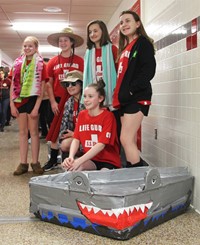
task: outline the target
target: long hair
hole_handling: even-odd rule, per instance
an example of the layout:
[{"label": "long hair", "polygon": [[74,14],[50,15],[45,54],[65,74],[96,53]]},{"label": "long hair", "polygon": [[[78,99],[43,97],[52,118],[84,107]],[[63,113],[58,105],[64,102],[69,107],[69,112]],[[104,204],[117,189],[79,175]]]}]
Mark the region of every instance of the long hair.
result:
[{"label": "long hair", "polygon": [[90,22],[89,22],[87,26],[87,48],[91,50],[94,45],[94,43],[90,40],[89,35],[89,27],[94,24],[98,24],[100,28],[102,31],[102,35],[100,41],[100,45],[101,47],[109,43],[111,43],[110,37],[106,26],[104,22],[100,20],[94,20]]},{"label": "long hair", "polygon": [[[136,22],[140,22],[140,26],[137,28],[136,33],[139,36],[143,36],[152,43],[153,48],[154,47],[154,43],[153,39],[148,36],[145,30],[141,20],[139,16],[136,12],[130,10],[126,10],[122,12],[121,11],[120,17],[125,14],[131,14]],[[125,49],[128,44],[128,37],[127,37],[121,33],[121,30],[119,33],[119,50],[118,52],[120,57],[121,52]],[[155,51],[155,48],[154,49]]]},{"label": "long hair", "polygon": [[75,40],[74,39],[70,37],[70,41],[72,42],[71,50],[72,48],[72,55],[70,57],[70,66],[72,66],[75,53]]}]

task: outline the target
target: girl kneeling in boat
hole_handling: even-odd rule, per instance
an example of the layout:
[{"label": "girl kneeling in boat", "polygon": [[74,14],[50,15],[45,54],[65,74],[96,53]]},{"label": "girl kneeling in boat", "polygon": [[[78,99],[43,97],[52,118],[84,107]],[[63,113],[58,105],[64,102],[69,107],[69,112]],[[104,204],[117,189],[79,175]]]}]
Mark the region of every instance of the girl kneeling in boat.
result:
[{"label": "girl kneeling in boat", "polygon": [[[65,170],[70,171],[95,170],[114,169],[120,168],[121,164],[119,148],[119,144],[117,134],[117,127],[115,118],[112,112],[103,107],[103,103],[105,99],[105,89],[104,91],[105,84],[102,79],[96,83],[89,84],[84,91],[84,103],[86,110],[81,111],[79,114],[78,119],[74,133],[74,138],[71,144],[69,155],[70,156],[63,161],[62,166]],[[75,158],[75,155],[79,148],[80,143],[82,145],[84,153],[80,158]]]}]

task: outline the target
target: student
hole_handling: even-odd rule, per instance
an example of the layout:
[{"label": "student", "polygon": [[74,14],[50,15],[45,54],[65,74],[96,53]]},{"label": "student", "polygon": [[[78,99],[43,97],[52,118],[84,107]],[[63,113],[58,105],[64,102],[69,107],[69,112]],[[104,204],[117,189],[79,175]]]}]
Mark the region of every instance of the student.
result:
[{"label": "student", "polygon": [[[79,113],[78,120],[74,133],[74,138],[71,144],[70,150],[69,157],[63,161],[62,166],[65,170],[70,171],[95,170],[113,169],[120,168],[121,166],[118,141],[116,130],[116,121],[112,112],[103,107],[105,96],[105,89],[104,91],[105,83],[101,80],[96,83],[91,84],[86,87],[84,91],[84,103],[86,110],[84,110]],[[75,155],[79,148],[80,144],[82,145],[84,154],[80,158],[75,158]]]},{"label": "student", "polygon": [[12,77],[10,100],[10,104],[11,110],[12,115],[17,118],[19,129],[20,157],[20,163],[17,168],[13,175],[21,175],[28,172],[29,165],[27,161],[28,153],[28,131],[30,131],[31,141],[31,145],[32,161],[31,165],[33,172],[37,174],[41,174],[44,172],[40,165],[38,161],[40,144],[39,139],[38,123],[39,119],[39,110],[43,95],[43,90],[44,84],[47,79],[46,68],[42,58],[38,52],[39,42],[37,38],[33,36],[29,36],[25,38],[23,44],[23,48],[22,55],[15,60],[11,73]]},{"label": "student", "polygon": [[84,106],[80,101],[82,93],[83,77],[83,73],[79,71],[73,70],[75,71],[68,72],[68,73],[65,78],[61,81],[62,86],[66,89],[71,97],[69,98],[65,104],[64,111],[61,124],[59,138],[60,142],[60,148],[62,152],[62,158],[64,161],[64,158],[68,155],[71,143],[73,139],[74,131],[77,120],[78,115],[80,111],[84,109]]},{"label": "student", "polygon": [[83,43],[83,38],[73,33],[70,28],[65,28],[63,31],[49,35],[47,39],[50,44],[57,47],[61,48],[61,53],[49,60],[47,67],[48,71],[49,78],[49,82],[47,84],[47,90],[52,110],[53,120],[47,135],[46,140],[51,142],[50,159],[45,163],[44,167],[44,171],[48,171],[57,167],[57,157],[59,152],[58,139],[60,127],[61,122],[65,103],[69,99],[69,94],[66,89],[61,86],[61,82],[69,71],[76,70],[83,72],[84,67],[84,63],[83,59],[79,56],[75,55],[75,48],[81,46]]},{"label": "student", "polygon": [[87,24],[87,49],[84,58],[84,71],[83,90],[88,84],[97,82],[102,78],[106,84],[105,88],[106,94],[104,105],[108,107],[114,114],[117,122],[117,126],[118,138],[120,134],[121,123],[120,122],[120,118],[118,110],[112,107],[112,97],[114,89],[116,85],[117,73],[117,60],[118,48],[111,42],[107,28],[104,22],[100,20],[94,20]]},{"label": "student", "polygon": [[83,90],[88,84],[96,82],[100,79],[104,80],[106,84],[105,91],[106,89],[106,95],[105,102],[106,106],[112,106],[112,94],[116,84],[116,76],[117,62],[116,64],[118,48],[112,44],[109,36],[107,28],[104,22],[100,20],[92,20],[87,26],[87,49],[84,58],[84,71]]},{"label": "student", "polygon": [[0,132],[2,132],[4,131],[4,127],[6,123],[7,117],[10,101],[10,92],[11,80],[9,78],[5,78],[5,75],[4,70],[0,70]]},{"label": "student", "polygon": [[121,120],[122,127],[121,130],[120,140],[125,152],[127,163],[127,167],[134,167],[141,166],[142,164],[136,142],[137,136],[137,132],[142,122],[144,116],[147,116],[151,102],[152,93],[152,89],[150,81],[154,76],[155,72],[156,64],[154,56],[154,47],[152,39],[148,37],[139,16],[134,12],[129,10],[127,11],[123,11],[120,16],[119,53],[117,85],[116,86],[113,97],[113,107],[120,108]]},{"label": "student", "polygon": [[[49,121],[49,112],[50,106],[49,99],[46,87],[47,87],[47,84],[45,84],[44,88],[43,97],[40,108],[40,111],[39,124],[41,132],[40,139],[45,139],[46,137],[50,126]],[[45,64],[47,64],[49,60],[48,58],[44,58],[43,61],[44,59]]]}]

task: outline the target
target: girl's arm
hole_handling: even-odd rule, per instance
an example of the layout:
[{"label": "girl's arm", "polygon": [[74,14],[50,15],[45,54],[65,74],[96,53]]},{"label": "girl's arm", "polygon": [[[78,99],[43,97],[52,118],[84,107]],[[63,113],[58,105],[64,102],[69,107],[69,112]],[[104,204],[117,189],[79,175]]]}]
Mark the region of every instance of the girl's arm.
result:
[{"label": "girl's arm", "polygon": [[80,141],[79,140],[74,138],[72,142],[70,147],[69,158],[74,158],[74,157],[78,150],[80,145]]},{"label": "girl's arm", "polygon": [[13,116],[17,118],[19,115],[18,109],[16,107],[12,99],[13,84],[11,81],[10,92],[10,105],[12,117]]},{"label": "girl's arm", "polygon": [[42,81],[41,92],[40,96],[38,96],[34,107],[30,115],[30,116],[34,117],[38,116],[39,109],[43,98],[44,89],[45,83],[45,81]]},{"label": "girl's arm", "polygon": [[46,85],[47,91],[49,98],[49,102],[50,100],[52,110],[54,114],[58,114],[59,113],[58,104],[55,99],[55,97],[53,91],[53,78],[51,77],[49,77],[49,80]]},{"label": "girl's arm", "polygon": [[73,139],[70,147],[69,157],[65,159],[64,160],[61,165],[62,165],[63,168],[67,170],[70,169],[74,162],[74,157],[79,148],[80,142],[79,140],[75,139]]}]

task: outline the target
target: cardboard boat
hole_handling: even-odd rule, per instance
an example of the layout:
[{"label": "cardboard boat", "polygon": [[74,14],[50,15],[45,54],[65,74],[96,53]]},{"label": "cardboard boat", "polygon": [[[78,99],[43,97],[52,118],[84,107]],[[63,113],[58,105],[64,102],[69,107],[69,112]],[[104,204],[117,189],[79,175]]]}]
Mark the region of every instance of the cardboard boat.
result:
[{"label": "cardboard boat", "polygon": [[193,193],[194,177],[191,175],[186,167],[173,167],[163,168],[140,167],[136,168],[102,171],[67,172],[51,175],[47,175],[31,178],[29,183],[30,189],[30,212],[43,221],[49,222],[98,235],[120,240],[127,240],[145,231],[179,215],[186,211],[191,202]]}]

